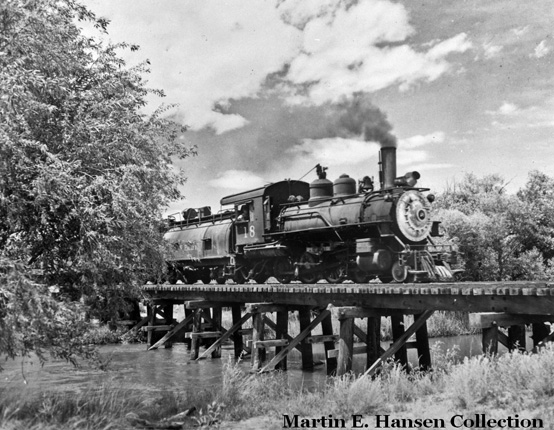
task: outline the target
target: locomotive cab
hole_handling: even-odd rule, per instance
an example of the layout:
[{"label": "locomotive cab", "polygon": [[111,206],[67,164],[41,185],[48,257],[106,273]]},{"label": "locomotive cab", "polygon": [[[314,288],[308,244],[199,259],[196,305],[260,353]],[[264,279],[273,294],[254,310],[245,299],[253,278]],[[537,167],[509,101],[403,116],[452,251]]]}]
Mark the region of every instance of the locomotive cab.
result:
[{"label": "locomotive cab", "polygon": [[264,220],[262,206],[260,198],[255,198],[250,200],[234,204],[236,216],[235,226],[236,242],[237,247],[263,242]]},{"label": "locomotive cab", "polygon": [[225,197],[220,202],[222,206],[233,205],[236,216],[234,227],[236,236],[235,251],[239,255],[247,253],[249,258],[255,258],[256,245],[264,245],[271,240],[266,237],[277,229],[277,219],[282,205],[294,199],[300,201],[309,199],[309,185],[301,181],[285,180],[245,192]]}]

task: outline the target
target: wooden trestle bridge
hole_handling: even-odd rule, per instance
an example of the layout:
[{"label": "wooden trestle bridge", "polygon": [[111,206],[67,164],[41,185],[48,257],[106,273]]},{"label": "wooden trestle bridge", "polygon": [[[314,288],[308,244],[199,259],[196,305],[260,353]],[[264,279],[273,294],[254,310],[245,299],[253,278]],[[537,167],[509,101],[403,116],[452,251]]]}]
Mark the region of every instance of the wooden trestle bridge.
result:
[{"label": "wooden trestle bridge", "polygon": [[[142,290],[148,302],[148,315],[136,327],[148,331],[148,350],[163,346],[170,347],[173,336],[184,331],[190,340],[192,359],[221,357],[221,344],[232,340],[237,358],[246,351],[250,353],[253,371],[262,372],[287,368],[287,355],[294,349],[300,350],[303,368],[313,368],[313,343],[324,343],[327,374],[342,375],[352,370],[352,355],[365,353],[367,357],[366,373],[373,373],[383,361],[391,357],[407,366],[407,348],[416,348],[420,366],[425,369],[431,366],[426,320],[437,310],[470,312],[471,325],[483,329],[483,350],[495,353],[500,343],[511,349],[526,348],[525,324],[532,325],[532,346],[536,347],[554,338],[546,322],[554,321],[554,283],[538,282],[481,282],[477,283],[385,284],[243,284],[143,285]],[[383,350],[380,345],[380,326],[382,317],[391,317],[393,341],[389,349]],[[299,334],[292,336],[288,332],[289,313],[293,311],[298,311]],[[178,323],[173,317],[173,305],[185,305],[185,318]],[[232,327],[222,327],[222,308],[230,308],[232,315]],[[332,318],[339,320],[339,333],[333,333]],[[413,322],[409,327],[404,324],[405,315],[414,315]],[[367,330],[361,330],[359,320],[367,318]],[[321,326],[321,335],[311,335],[317,325]],[[242,328],[248,319],[252,320],[250,329]],[[200,353],[200,342],[210,345]],[[269,332],[275,333],[271,339],[263,337]],[[354,346],[355,336],[363,346]],[[277,314],[274,318],[268,318],[271,313]]]}]

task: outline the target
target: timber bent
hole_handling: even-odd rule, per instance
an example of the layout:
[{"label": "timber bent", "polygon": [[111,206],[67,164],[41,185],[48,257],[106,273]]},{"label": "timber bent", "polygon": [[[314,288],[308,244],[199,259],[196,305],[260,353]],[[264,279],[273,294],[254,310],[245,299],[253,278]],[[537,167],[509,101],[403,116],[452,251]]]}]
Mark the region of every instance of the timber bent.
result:
[{"label": "timber bent", "polygon": [[[340,375],[352,370],[352,354],[367,353],[366,373],[373,373],[384,360],[393,357],[407,367],[407,347],[417,347],[420,367],[427,368],[431,365],[426,322],[434,311],[458,311],[470,313],[470,323],[483,331],[483,349],[491,354],[497,352],[499,343],[511,349],[526,349],[525,325],[530,324],[533,331],[533,347],[540,346],[554,337],[546,323],[554,320],[554,283],[533,281],[519,282],[495,282],[400,284],[356,284],[352,283],[282,284],[277,283],[255,284],[151,284],[142,286],[141,290],[148,303],[148,315],[141,323],[148,332],[148,349],[154,349],[162,345],[171,347],[171,337],[184,330],[191,343],[191,359],[219,356],[222,342],[233,340],[235,347],[235,356],[250,352],[254,371],[286,369],[286,357],[294,349],[301,351],[303,368],[313,367],[312,344],[322,342],[325,346],[327,373]],[[385,352],[380,345],[380,326],[382,317],[390,317],[394,343]],[[291,311],[297,311],[301,333],[294,338],[288,334],[288,318]],[[225,329],[221,324],[222,308],[231,308],[233,326]],[[173,319],[173,305],[185,305],[185,318],[179,323]],[[363,331],[355,321],[367,317],[367,330]],[[414,315],[414,321],[409,327],[404,325],[404,315]],[[339,333],[333,333],[332,318],[338,319],[340,326]],[[276,334],[271,339],[264,339],[264,332],[268,329]],[[252,319],[252,329],[243,329],[244,322]],[[199,346],[203,341],[207,347],[206,352],[199,354]],[[321,325],[321,335],[312,335],[312,330]],[[362,342],[362,346],[354,346],[354,335]],[[267,361],[267,352],[274,349],[273,357]],[[165,332],[164,337],[156,339],[157,332]],[[415,335],[415,342],[408,341]],[[506,334],[498,328],[506,328]]]}]

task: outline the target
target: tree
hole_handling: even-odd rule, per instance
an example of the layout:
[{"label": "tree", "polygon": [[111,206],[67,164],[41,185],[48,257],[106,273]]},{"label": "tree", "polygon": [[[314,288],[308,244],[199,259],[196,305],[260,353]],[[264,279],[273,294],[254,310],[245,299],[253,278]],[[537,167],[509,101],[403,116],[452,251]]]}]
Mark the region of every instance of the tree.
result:
[{"label": "tree", "polygon": [[517,196],[522,203],[517,218],[513,223],[517,226],[518,234],[524,248],[529,251],[535,248],[542,254],[544,259],[547,260],[554,258],[554,179],[538,171],[531,171],[524,187],[518,191]]},{"label": "tree", "polygon": [[529,280],[544,279],[550,276],[551,270],[547,260],[552,257],[545,252],[554,250],[551,245],[554,238],[552,226],[549,221],[554,213],[549,195],[548,176],[533,172],[525,188],[516,195],[508,195],[505,191],[506,184],[499,175],[490,175],[480,178],[473,175],[467,175],[460,184],[455,184],[437,198],[438,216],[443,219],[443,223],[448,239],[457,241],[465,266],[465,275],[467,279],[480,281],[495,280]]},{"label": "tree", "polygon": [[[0,8],[0,276],[0,340],[12,339],[17,345],[2,350],[12,356],[33,351],[33,342],[16,341],[14,319],[41,320],[41,306],[51,307],[53,319],[65,313],[73,322],[79,313],[71,302],[84,296],[101,305],[96,310],[112,314],[125,297],[136,295],[134,288],[162,267],[164,246],[161,233],[161,211],[167,203],[180,197],[178,186],[184,182],[183,173],[172,169],[172,158],[185,158],[195,152],[180,140],[185,128],[163,118],[164,106],[148,117],[142,112],[149,94],[164,94],[147,88],[142,75],[148,72],[147,62],[128,68],[116,52],[122,49],[137,50],[136,46],[126,44],[108,45],[83,35],[77,23],[83,21],[92,22],[98,30],[106,32],[107,24],[74,0],[5,0]],[[50,325],[27,333],[43,346],[54,345],[63,333],[63,327],[53,321]],[[37,306],[16,304],[30,295],[37,298]]]}]

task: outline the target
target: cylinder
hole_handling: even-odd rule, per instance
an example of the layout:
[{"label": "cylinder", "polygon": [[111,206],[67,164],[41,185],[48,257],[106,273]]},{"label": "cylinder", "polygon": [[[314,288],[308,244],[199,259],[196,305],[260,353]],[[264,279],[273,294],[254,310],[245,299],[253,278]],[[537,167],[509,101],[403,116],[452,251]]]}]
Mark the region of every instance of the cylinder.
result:
[{"label": "cylinder", "polygon": [[382,147],[380,153],[380,169],[381,189],[386,189],[394,187],[394,183],[396,176],[396,147],[389,146],[387,147]]}]

